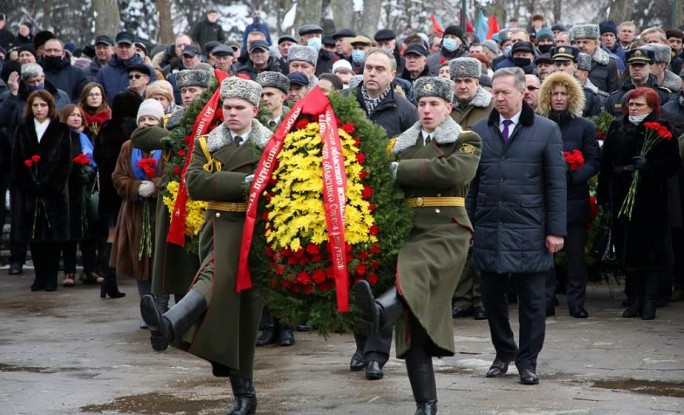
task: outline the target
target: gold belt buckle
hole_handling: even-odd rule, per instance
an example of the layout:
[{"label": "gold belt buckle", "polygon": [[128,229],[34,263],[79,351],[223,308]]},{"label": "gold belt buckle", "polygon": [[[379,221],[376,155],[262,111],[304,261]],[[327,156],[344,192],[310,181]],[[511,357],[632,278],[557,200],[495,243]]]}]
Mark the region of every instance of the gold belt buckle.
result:
[{"label": "gold belt buckle", "polygon": [[422,207],[424,204],[424,199],[422,197],[418,197],[417,199],[416,197],[416,206],[418,207]]},{"label": "gold belt buckle", "polygon": [[237,204],[238,203],[233,202],[229,204],[229,208],[230,212],[237,212],[238,207]]}]

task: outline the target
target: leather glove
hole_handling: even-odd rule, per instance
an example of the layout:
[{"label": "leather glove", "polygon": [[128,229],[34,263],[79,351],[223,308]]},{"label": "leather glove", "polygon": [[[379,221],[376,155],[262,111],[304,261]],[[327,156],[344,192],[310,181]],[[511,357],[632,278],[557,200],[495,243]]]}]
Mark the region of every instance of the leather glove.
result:
[{"label": "leather glove", "polygon": [[635,169],[641,171],[645,170],[647,167],[648,163],[647,159],[643,156],[633,156],[632,159],[634,163]]},{"label": "leather glove", "polygon": [[156,186],[155,185],[152,181],[151,181],[146,180],[142,181],[138,189],[138,193],[141,197],[146,198],[147,198],[153,195],[156,190]]},{"label": "leather glove", "polygon": [[254,178],[254,174],[249,174],[251,175],[247,175],[244,179],[244,183],[247,184],[251,184]]},{"label": "leather glove", "polygon": [[397,177],[397,175],[399,162],[390,162],[390,169],[392,174],[392,177],[395,181]]},{"label": "leather glove", "polygon": [[85,185],[91,183],[96,174],[96,173],[93,167],[89,165],[79,166],[78,181],[80,184]]}]

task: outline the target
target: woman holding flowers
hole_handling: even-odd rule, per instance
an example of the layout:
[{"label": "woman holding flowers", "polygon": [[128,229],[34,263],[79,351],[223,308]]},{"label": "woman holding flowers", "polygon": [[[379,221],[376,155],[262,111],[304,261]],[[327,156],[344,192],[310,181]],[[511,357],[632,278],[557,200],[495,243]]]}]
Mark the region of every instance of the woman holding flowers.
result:
[{"label": "woman holding flowers", "polygon": [[[592,122],[582,116],[585,100],[585,95],[578,81],[566,72],[555,72],[547,77],[542,84],[540,91],[537,112],[559,124],[564,146],[564,156],[566,161],[567,195],[567,234],[564,247],[566,253],[567,273],[567,282],[566,291],[569,314],[576,318],[587,318],[588,314],[584,307],[587,272],[584,252],[587,236],[586,224],[591,220],[589,197],[589,179],[597,173],[599,166],[600,150],[597,140],[596,128]],[[547,279],[546,290],[546,302],[547,316],[555,314],[553,299],[556,285],[555,273],[552,269]]]},{"label": "woman holding flowers", "polygon": [[17,241],[30,244],[35,270],[35,280],[31,287],[32,291],[42,290],[55,291],[57,287],[57,278],[61,243],[69,239],[69,192],[67,183],[72,166],[70,149],[71,143],[71,130],[58,120],[55,102],[51,94],[44,90],[33,91],[28,97],[23,116],[23,122],[17,128],[12,156],[12,172],[18,184],[19,195],[16,199],[20,204],[20,214],[15,219]]},{"label": "woman holding flowers", "polygon": [[71,141],[71,153],[73,166],[69,180],[70,240],[63,245],[64,273],[63,287],[74,287],[77,258],[77,241],[81,247],[83,262],[83,273],[81,280],[88,283],[97,283],[96,258],[95,244],[91,232],[91,224],[87,215],[88,199],[96,177],[96,166],[93,156],[93,146],[90,140],[83,131],[85,117],[80,107],[75,104],[67,104],[60,112],[60,121],[68,126],[72,130]]},{"label": "woman holding flowers", "polygon": [[[119,275],[136,278],[139,296],[151,293],[152,240],[158,183],[162,166],[161,150],[148,152],[133,147],[131,141],[127,140],[122,146],[112,177],[114,188],[123,200],[117,219],[116,231],[111,254],[110,265],[116,269]],[[139,128],[154,125],[159,125],[164,114],[162,104],[155,99],[147,99],[140,105],[137,115],[137,124]],[[140,328],[147,328],[142,324]]]},{"label": "woman holding flowers", "polygon": [[622,260],[627,276],[626,288],[629,304],[622,317],[640,317],[645,320],[655,319],[655,300],[659,275],[666,266],[673,264],[673,257],[669,219],[668,196],[666,184],[667,178],[678,171],[681,161],[676,140],[672,136],[668,123],[660,118],[660,103],[657,93],[649,88],[641,87],[633,90],[623,99],[623,107],[628,107],[628,113],[621,118],[614,120],[610,126],[603,149],[599,179],[598,194],[599,203],[610,213],[618,256]]}]

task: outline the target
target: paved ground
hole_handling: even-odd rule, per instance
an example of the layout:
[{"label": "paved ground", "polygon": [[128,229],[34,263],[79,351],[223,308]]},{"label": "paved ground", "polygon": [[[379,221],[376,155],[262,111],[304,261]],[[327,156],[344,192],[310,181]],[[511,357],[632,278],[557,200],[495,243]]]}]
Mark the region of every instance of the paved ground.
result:
[{"label": "paved ground", "polygon": [[[174,349],[160,354],[150,350],[148,332],[138,328],[138,301],[134,281],[123,281],[120,288],[129,295],[120,300],[100,300],[98,287],[80,286],[51,293],[28,291],[33,278],[29,269],[23,276],[8,276],[3,269],[0,278],[0,414],[224,414],[232,397],[227,381],[211,377],[208,363]],[[569,317],[564,306],[557,308],[558,316],[547,321],[547,339],[539,361],[540,386],[520,386],[515,368],[504,379],[486,379],[484,375],[494,356],[486,322],[463,319],[453,321],[457,353],[454,357],[435,360],[440,414],[684,414],[684,303],[674,303],[659,311],[655,322],[621,318],[621,287],[613,287],[613,299],[606,283],[589,286],[587,308],[592,316],[585,321]],[[273,347],[258,349],[255,382],[259,399],[259,414],[366,414],[391,415],[413,414],[415,408],[402,361],[392,358],[386,367],[383,381],[366,381],[362,372],[348,372],[348,364],[354,345],[351,335],[333,335],[327,342],[314,333],[297,333],[297,344],[291,348]],[[510,316],[517,318],[514,307]]]}]

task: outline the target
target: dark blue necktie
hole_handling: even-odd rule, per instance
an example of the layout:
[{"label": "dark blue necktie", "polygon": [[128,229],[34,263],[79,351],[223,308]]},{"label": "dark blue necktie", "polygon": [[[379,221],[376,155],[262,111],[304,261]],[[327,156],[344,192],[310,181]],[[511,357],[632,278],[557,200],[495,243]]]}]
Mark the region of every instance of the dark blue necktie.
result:
[{"label": "dark blue necktie", "polygon": [[510,125],[514,122],[508,119],[506,119],[503,121],[504,127],[502,134],[503,138],[505,142],[508,142],[510,133],[509,128]]}]

